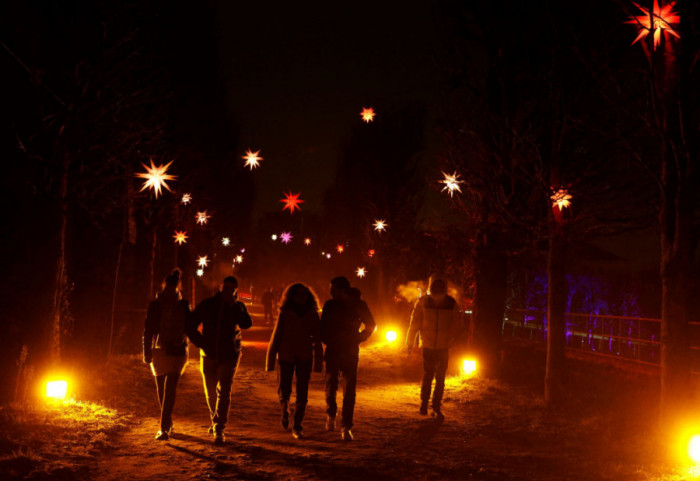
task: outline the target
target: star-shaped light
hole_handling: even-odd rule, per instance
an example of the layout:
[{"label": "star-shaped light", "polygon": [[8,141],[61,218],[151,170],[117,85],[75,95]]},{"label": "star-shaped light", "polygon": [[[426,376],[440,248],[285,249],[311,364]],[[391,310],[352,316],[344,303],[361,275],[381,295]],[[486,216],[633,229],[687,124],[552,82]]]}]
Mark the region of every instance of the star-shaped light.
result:
[{"label": "star-shaped light", "polygon": [[192,198],[191,194],[187,193],[183,194],[181,202],[181,203],[186,205],[190,203],[192,199]]},{"label": "star-shaped light", "polygon": [[290,191],[282,194],[285,195],[285,198],[279,201],[285,204],[283,210],[289,209],[292,215],[295,209],[301,210],[299,204],[300,204],[306,201],[299,199],[300,193],[294,194]]},{"label": "star-shaped light", "polygon": [[238,255],[234,258],[234,262],[239,263],[239,264],[243,262],[243,257],[242,255]]},{"label": "star-shaped light", "polygon": [[344,246],[340,244],[339,243],[336,247],[336,251],[339,253],[343,253],[344,251]]},{"label": "star-shaped light", "polygon": [[356,271],[356,273],[357,277],[361,278],[365,277],[366,273],[366,269],[363,267],[358,267]]},{"label": "star-shaped light", "polygon": [[444,179],[438,182],[445,184],[445,185],[441,191],[447,190],[450,196],[452,197],[455,191],[460,192],[461,194],[461,189],[458,185],[464,181],[459,180],[459,175],[455,172],[451,175],[442,172]]},{"label": "star-shaped light", "polygon": [[381,233],[382,232],[386,231],[386,227],[388,227],[388,225],[385,220],[381,219],[375,219],[373,226],[375,230],[376,231]]},{"label": "star-shaped light", "polygon": [[206,210],[202,212],[197,212],[195,217],[198,224],[203,225],[207,224],[208,220],[211,216],[209,215],[208,214]]},{"label": "star-shaped light", "polygon": [[173,241],[181,245],[187,241],[188,236],[186,235],[186,231],[175,231],[175,235],[173,236],[175,240]]},{"label": "star-shaped light", "polygon": [[567,190],[561,188],[555,192],[551,197],[553,207],[557,206],[561,210],[570,206],[571,204],[570,200],[572,197]]},{"label": "star-shaped light", "polygon": [[197,269],[196,274],[197,276],[202,277],[204,273],[204,270],[200,268],[201,269]]},{"label": "star-shaped light", "polygon": [[326,255],[325,255],[327,259],[330,259],[331,258],[331,254],[330,253],[326,253]]},{"label": "star-shaped light", "polygon": [[172,163],[172,161],[165,165],[155,166],[152,159],[150,159],[150,167],[142,163],[143,167],[146,169],[146,173],[141,173],[135,174],[136,177],[146,179],[140,191],[141,191],[151,187],[154,191],[156,199],[161,191],[162,186],[169,191],[171,190],[165,181],[175,180],[177,176],[166,174],[167,170]]},{"label": "star-shaped light", "polygon": [[293,235],[289,232],[283,232],[280,234],[281,242],[285,244],[289,244],[291,241],[293,237]]},{"label": "star-shaped light", "polygon": [[368,123],[372,122],[376,114],[373,109],[374,108],[367,108],[363,107],[362,112],[359,114],[364,122]]},{"label": "star-shaped light", "polygon": [[272,240],[275,241],[279,238],[278,237],[277,234],[272,234],[271,237]]},{"label": "star-shaped light", "polygon": [[307,246],[311,245],[311,239],[307,237],[307,238],[304,239],[304,244]]},{"label": "star-shaped light", "polygon": [[369,257],[374,257],[375,254],[375,250],[373,249],[369,249],[367,254],[368,254]]},{"label": "star-shaped light", "polygon": [[251,171],[260,165],[259,161],[263,160],[263,158],[259,156],[260,150],[254,152],[247,148],[246,155],[241,158],[246,160],[244,166],[249,167]]},{"label": "star-shaped light", "polygon": [[226,237],[223,237],[221,241],[222,245],[225,246],[229,246],[230,244],[230,238]]},{"label": "star-shaped light", "polygon": [[202,268],[207,267],[209,262],[209,261],[207,256],[200,256],[197,261],[197,262],[201,269]]},{"label": "star-shaped light", "polygon": [[638,25],[639,30],[639,34],[632,43],[633,44],[640,40],[645,38],[649,33],[653,31],[653,50],[660,44],[662,31],[666,32],[680,39],[680,36],[670,25],[680,23],[680,16],[672,10],[675,5],[675,1],[670,2],[664,6],[660,8],[658,0],[654,0],[653,10],[651,13],[648,8],[643,7],[634,2],[633,4],[642,11],[643,15],[633,16],[625,23]]}]

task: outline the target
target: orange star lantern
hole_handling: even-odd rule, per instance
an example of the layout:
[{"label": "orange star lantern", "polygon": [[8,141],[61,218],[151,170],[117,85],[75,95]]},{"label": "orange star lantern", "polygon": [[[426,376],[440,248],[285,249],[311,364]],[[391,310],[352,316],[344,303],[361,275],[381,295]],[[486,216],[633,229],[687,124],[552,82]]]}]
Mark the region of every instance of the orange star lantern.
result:
[{"label": "orange star lantern", "polygon": [[375,219],[373,226],[375,230],[376,231],[381,233],[382,232],[386,231],[386,227],[388,227],[388,225],[385,220],[381,219]]},{"label": "orange star lantern", "polygon": [[339,254],[344,252],[344,248],[343,245],[339,244],[336,246],[336,250]]},{"label": "orange star lantern", "polygon": [[304,244],[307,246],[311,245],[311,239],[309,238],[305,238],[304,240]]},{"label": "orange star lantern", "polygon": [[639,30],[639,34],[632,43],[633,44],[645,38],[649,33],[653,32],[653,49],[660,45],[662,31],[679,38],[681,37],[670,25],[680,23],[680,17],[677,13],[672,11],[675,5],[675,1],[668,3],[662,7],[659,6],[658,0],[654,0],[653,11],[650,12],[648,8],[643,7],[634,2],[632,2],[644,15],[633,16],[625,23],[637,25]]},{"label": "orange star lantern", "polygon": [[208,220],[211,216],[207,214],[206,210],[202,212],[197,212],[196,216],[195,216],[197,224],[203,225],[207,224]]},{"label": "orange star lantern", "polygon": [[248,149],[245,156],[241,157],[246,160],[244,167],[249,167],[251,171],[260,165],[259,161],[263,160],[263,158],[259,156],[260,150],[253,152],[249,149]]},{"label": "orange star lantern", "polygon": [[570,200],[572,197],[567,190],[561,188],[555,192],[551,196],[552,203],[552,207],[558,207],[561,212],[565,208],[569,207],[571,204]]},{"label": "orange star lantern", "polygon": [[186,231],[175,231],[175,235],[173,236],[175,240],[174,242],[178,243],[180,245],[187,242],[186,241],[188,237],[186,234]]},{"label": "orange star lantern", "polygon": [[172,163],[172,161],[165,165],[155,166],[152,159],[150,159],[150,167],[142,163],[143,167],[146,169],[146,173],[141,173],[135,174],[136,177],[146,179],[140,191],[142,191],[151,187],[154,191],[156,199],[161,191],[162,186],[169,191],[171,190],[165,181],[175,180],[177,176],[166,174],[167,170]]},{"label": "orange star lantern", "polygon": [[186,205],[190,203],[192,199],[191,194],[187,193],[186,193],[182,195],[181,203]]},{"label": "orange star lantern", "polygon": [[364,122],[368,123],[372,122],[376,114],[373,109],[374,108],[364,108],[363,106],[362,112],[359,114]]},{"label": "orange star lantern", "polygon": [[289,209],[292,215],[296,209],[301,211],[299,204],[300,204],[306,201],[299,199],[300,193],[292,194],[290,190],[289,193],[283,193],[285,196],[285,198],[279,201],[285,204],[283,210]]}]

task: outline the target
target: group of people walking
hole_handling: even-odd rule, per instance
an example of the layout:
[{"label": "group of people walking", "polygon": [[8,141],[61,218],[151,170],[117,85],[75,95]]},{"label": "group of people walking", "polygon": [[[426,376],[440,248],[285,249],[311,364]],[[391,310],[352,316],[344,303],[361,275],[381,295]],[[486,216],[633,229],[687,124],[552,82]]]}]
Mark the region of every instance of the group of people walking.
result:
[{"label": "group of people walking", "polygon": [[[286,431],[290,423],[290,400],[293,382],[296,375],[296,401],[292,421],[292,434],[296,439],[304,438],[303,423],[308,401],[308,388],[312,370],[321,373],[325,361],[326,430],[335,431],[338,412],[336,397],[342,375],[344,383],[340,423],[341,438],[346,441],[353,440],[352,428],[356,394],[359,347],[376,330],[376,323],[359,289],[351,287],[347,278],[341,276],[330,280],[330,298],[319,311],[319,302],[312,289],[301,283],[292,284],[283,292],[279,313],[268,347],[265,369],[272,372],[279,363],[279,381],[278,394],[281,411],[281,425]],[[238,281],[233,275],[225,278],[218,293],[202,301],[192,312],[180,292],[180,271],[176,269],[164,279],[162,290],[149,305],[143,334],[143,361],[149,364],[155,378],[161,411],[160,428],[156,435],[156,440],[168,440],[172,430],[172,417],[178,381],[187,364],[187,338],[200,350],[200,365],[211,424],[209,431],[216,444],[224,444],[233,379],[241,356],[241,330],[252,327],[252,320],[244,304],[237,300]],[[421,388],[420,414],[427,414],[433,378],[435,382],[432,404],[433,414],[441,420],[443,416],[440,409],[448,360],[448,349],[455,338],[459,327],[457,304],[447,293],[447,284],[441,279],[431,279],[430,294],[418,300],[412,313],[406,343],[409,352],[414,348],[416,336],[420,334],[423,350],[424,372]]]}]

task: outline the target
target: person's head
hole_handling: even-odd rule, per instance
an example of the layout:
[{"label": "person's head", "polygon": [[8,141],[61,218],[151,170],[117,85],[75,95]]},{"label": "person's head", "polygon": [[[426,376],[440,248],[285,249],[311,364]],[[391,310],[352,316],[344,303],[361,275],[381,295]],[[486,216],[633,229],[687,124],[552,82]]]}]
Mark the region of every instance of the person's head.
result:
[{"label": "person's head", "polygon": [[318,310],[318,302],[315,294],[309,287],[301,283],[296,283],[287,287],[282,296],[282,304],[281,309],[300,307],[306,311],[312,309]]},{"label": "person's head", "polygon": [[361,298],[362,294],[360,289],[355,287],[350,287],[347,291],[348,297],[349,299],[354,300],[361,300]]},{"label": "person's head", "polygon": [[331,280],[330,294],[333,299],[345,299],[347,295],[347,292],[350,288],[350,284],[347,278],[343,276],[338,276]]},{"label": "person's head", "polygon": [[222,282],[221,291],[224,297],[234,296],[238,288],[238,280],[233,276],[226,276]]},{"label": "person's head", "polygon": [[447,294],[447,284],[445,280],[441,278],[433,275],[430,279],[429,288],[429,295],[439,301],[444,299]]},{"label": "person's head", "polygon": [[163,291],[179,291],[181,284],[181,271],[176,267],[172,272],[165,277],[163,281],[162,288]]}]

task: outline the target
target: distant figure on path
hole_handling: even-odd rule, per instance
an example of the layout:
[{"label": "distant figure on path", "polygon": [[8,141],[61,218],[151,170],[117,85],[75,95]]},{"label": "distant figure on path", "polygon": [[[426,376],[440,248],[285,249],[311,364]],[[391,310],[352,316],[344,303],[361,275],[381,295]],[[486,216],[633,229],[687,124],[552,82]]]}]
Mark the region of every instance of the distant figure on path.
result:
[{"label": "distant figure on path", "polygon": [[266,324],[269,324],[273,322],[273,310],[274,294],[272,288],[268,288],[261,297],[261,301],[263,305],[264,309],[264,319]]},{"label": "distant figure on path", "polygon": [[[360,290],[352,291],[348,279],[342,276],[332,279],[330,291],[332,299],[324,304],[321,319],[321,339],[326,346],[325,356],[326,366],[326,391],[327,417],[326,430],[331,431],[335,430],[337,410],[336,395],[339,384],[339,376],[341,371],[344,379],[341,436],[344,441],[353,441],[352,427],[356,395],[357,373],[359,357],[359,345],[370,337],[376,328],[376,323],[366,303],[362,301]],[[362,324],[365,329],[359,331]]]},{"label": "distant figure on path", "polygon": [[289,427],[289,402],[291,394],[293,376],[296,371],[296,401],[292,433],[295,438],[299,439],[304,437],[302,425],[308,399],[308,388],[313,365],[314,372],[322,372],[323,350],[320,338],[320,323],[318,302],[314,293],[305,284],[297,283],[288,287],[282,296],[282,304],[277,322],[272,334],[267,353],[266,370],[273,371],[275,367],[275,359],[279,357],[280,375],[278,393],[282,411],[281,422],[284,429]]},{"label": "distant figure on path", "polygon": [[[224,431],[228,418],[231,390],[234,376],[239,363],[241,352],[241,329],[249,329],[252,325],[252,321],[243,302],[237,300],[238,281],[235,277],[229,276],[224,279],[220,291],[212,297],[203,300],[196,308],[191,317],[192,321],[188,324],[188,334],[193,344],[200,348],[201,358],[200,365],[203,378],[205,394],[212,424],[208,431],[215,436],[215,444],[219,445],[225,442]],[[202,333],[198,332],[201,325]]]},{"label": "distant figure on path", "polygon": [[441,407],[449,356],[449,350],[459,330],[458,306],[454,298],[447,294],[447,283],[441,278],[434,276],[430,279],[428,295],[420,298],[416,302],[411,315],[410,322],[406,338],[406,348],[409,353],[414,349],[416,335],[420,333],[420,342],[423,349],[423,365],[424,371],[421,387],[421,402],[419,410],[420,415],[427,415],[433,379],[435,379],[435,385],[432,401],[432,407],[433,415],[439,420],[444,419]]},{"label": "distant figure on path", "polygon": [[178,381],[185,369],[188,357],[186,332],[188,319],[191,314],[188,301],[183,300],[180,292],[181,276],[179,269],[175,269],[172,273],[165,277],[161,291],[149,305],[145,321],[143,337],[143,362],[149,364],[156,380],[157,393],[161,409],[160,428],[156,435],[156,440],[168,440],[172,427],[172,413],[174,406]]}]

